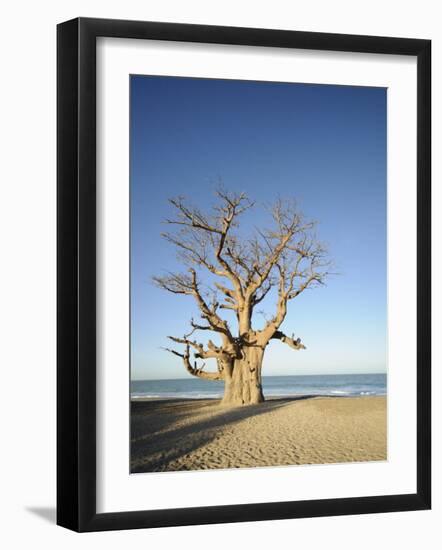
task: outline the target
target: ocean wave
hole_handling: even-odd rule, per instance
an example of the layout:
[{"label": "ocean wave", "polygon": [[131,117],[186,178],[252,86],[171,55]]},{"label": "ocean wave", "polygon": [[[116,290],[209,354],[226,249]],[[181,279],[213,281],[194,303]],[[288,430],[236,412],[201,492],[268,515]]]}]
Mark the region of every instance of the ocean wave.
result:
[{"label": "ocean wave", "polygon": [[[313,396],[346,397],[371,396],[383,396],[387,395],[386,376],[379,374],[372,375],[326,375],[270,377],[263,377],[263,392],[266,397],[273,398]],[[224,384],[220,381],[212,382],[196,379],[174,379],[168,380],[135,381],[131,382],[131,396],[133,400],[142,399],[220,399],[224,393]]]},{"label": "ocean wave", "polygon": [[[355,391],[333,390],[317,390],[313,389],[310,391],[304,392],[285,390],[264,391],[265,396],[270,397],[292,397],[315,396],[347,396],[351,397],[364,396],[385,396],[387,393],[380,391]],[[144,393],[131,393],[131,400],[152,399],[218,399],[222,398],[223,393],[189,392],[158,392],[154,393],[150,392]]]},{"label": "ocean wave", "polygon": [[134,400],[141,399],[174,399],[172,398],[181,399],[213,399],[222,397],[221,393],[183,393],[171,393],[164,392],[160,393],[132,393],[130,398]]}]

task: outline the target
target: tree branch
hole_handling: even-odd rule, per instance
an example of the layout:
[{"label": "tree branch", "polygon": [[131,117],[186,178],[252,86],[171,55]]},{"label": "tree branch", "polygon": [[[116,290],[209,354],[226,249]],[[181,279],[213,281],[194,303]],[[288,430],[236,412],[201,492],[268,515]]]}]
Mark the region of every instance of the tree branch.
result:
[{"label": "tree branch", "polygon": [[173,349],[165,348],[164,349],[169,352],[182,358],[185,367],[188,372],[192,375],[196,377],[208,380],[224,380],[224,372],[219,370],[215,373],[203,371],[205,364],[203,363],[202,367],[198,368],[195,360],[193,368],[190,362],[190,355],[189,346],[186,346],[186,351],[182,354]]},{"label": "tree branch", "polygon": [[[165,220],[168,224],[176,226],[176,232],[163,234],[164,238],[177,249],[180,258],[189,268],[188,272],[183,274],[170,273],[163,277],[154,277],[155,284],[171,293],[193,296],[201,313],[202,324],[191,321],[192,331],[183,338],[173,340],[193,349],[197,357],[232,360],[239,348],[238,341],[245,342],[252,336],[258,341],[260,346],[265,346],[271,338],[280,339],[295,349],[303,349],[302,344],[280,333],[279,328],[286,317],[288,302],[312,286],[322,284],[329,273],[326,249],[316,238],[314,231],[315,223],[306,221],[294,202],[279,199],[270,211],[272,222],[268,229],[257,228],[251,237],[244,238],[237,229],[239,216],[254,205],[243,193],[238,194],[217,190],[218,203],[210,213],[202,213],[199,209],[187,205],[183,197],[169,200],[176,212],[175,219]],[[252,323],[255,306],[264,300],[273,288],[277,291],[276,311],[260,332],[253,330]],[[216,347],[213,343],[207,348],[188,338],[197,330],[212,331],[221,334],[222,346]],[[200,290],[200,269],[207,272],[214,297],[212,301]],[[221,317],[221,310],[233,310],[238,324],[238,334],[232,333],[226,320]]]},{"label": "tree branch", "polygon": [[186,348],[192,347],[196,350],[195,357],[203,359],[214,358],[218,358],[222,356],[224,352],[219,349],[215,347],[209,350],[205,350],[203,345],[195,341],[192,341],[186,338],[181,338],[170,336],[167,337],[174,342],[186,345]]},{"label": "tree branch", "polygon": [[[178,212],[178,218],[165,220],[167,224],[176,225],[182,228],[181,234],[176,237],[167,233],[163,234],[166,239],[184,252],[184,257],[192,263],[204,266],[214,274],[228,278],[233,284],[237,293],[242,296],[241,277],[223,255],[225,246],[229,240],[229,232],[237,217],[253,206],[244,193],[237,195],[228,193],[220,189],[216,194],[221,200],[221,205],[216,208],[217,215],[211,218],[202,214],[198,209],[186,206],[183,196],[168,200]],[[206,246],[210,241],[216,261],[222,270],[217,269],[207,258]],[[234,252],[228,243],[227,254],[235,261]],[[185,237],[192,237],[193,243],[186,241]],[[199,235],[206,235],[208,239]]]},{"label": "tree branch", "polygon": [[199,286],[196,272],[192,267],[187,274],[176,274],[170,273],[166,276],[153,278],[155,284],[161,288],[173,293],[193,296],[195,299],[201,312],[201,316],[207,321],[213,330],[222,334],[226,338],[226,342],[233,342],[233,337],[231,333],[227,322],[216,313],[216,307],[209,307],[199,290]]},{"label": "tree branch", "polygon": [[293,333],[291,338],[286,335],[281,331],[275,331],[271,338],[272,339],[277,339],[288,345],[292,348],[296,350],[306,349],[306,347],[301,343],[301,339],[300,338],[294,339]]}]

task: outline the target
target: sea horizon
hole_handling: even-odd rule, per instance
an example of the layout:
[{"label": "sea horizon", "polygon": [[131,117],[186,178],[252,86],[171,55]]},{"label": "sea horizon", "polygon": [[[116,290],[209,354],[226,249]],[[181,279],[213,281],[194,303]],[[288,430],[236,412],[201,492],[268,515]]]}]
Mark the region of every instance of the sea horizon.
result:
[{"label": "sea horizon", "polygon": [[[286,375],[262,376],[263,393],[267,397],[282,397],[311,395],[326,396],[381,396],[387,394],[387,373],[359,373],[355,374],[336,374]],[[149,379],[131,380],[131,400],[154,398],[158,399],[165,398],[192,399],[217,399],[222,397],[224,389],[224,381],[209,381],[196,378],[177,378],[173,379]]]}]

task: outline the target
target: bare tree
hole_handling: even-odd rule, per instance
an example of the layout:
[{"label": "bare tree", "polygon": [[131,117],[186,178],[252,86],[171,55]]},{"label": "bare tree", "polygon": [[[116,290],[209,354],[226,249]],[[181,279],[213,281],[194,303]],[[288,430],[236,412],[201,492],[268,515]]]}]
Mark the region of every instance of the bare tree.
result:
[{"label": "bare tree", "polygon": [[[240,216],[255,205],[244,193],[239,194],[217,190],[217,203],[209,215],[186,203],[183,196],[169,200],[174,209],[175,217],[165,221],[175,230],[161,235],[178,250],[179,257],[186,269],[183,273],[173,273],[153,278],[156,284],[170,293],[192,296],[199,309],[201,321],[190,320],[191,330],[182,337],[168,336],[170,340],[185,347],[181,350],[171,349],[166,350],[182,358],[186,370],[194,376],[209,380],[223,380],[226,386],[222,403],[228,405],[255,404],[264,401],[261,374],[263,357],[270,340],[277,339],[296,350],[306,349],[299,338],[287,336],[280,328],[286,316],[288,303],[309,288],[324,282],[329,264],[324,246],[314,237],[315,222],[306,222],[294,203],[280,200],[271,208],[272,228],[255,230],[251,238],[240,238],[238,228]],[[252,328],[252,319],[256,308],[268,294],[277,298],[274,314],[260,330]],[[211,340],[204,344],[198,342],[193,335],[200,331],[210,331],[218,335],[218,346]],[[233,310],[237,325],[235,331],[221,314],[221,310]],[[205,371],[205,362],[198,366],[197,359],[215,359],[217,370]],[[209,293],[203,290],[203,279],[209,280]]]}]

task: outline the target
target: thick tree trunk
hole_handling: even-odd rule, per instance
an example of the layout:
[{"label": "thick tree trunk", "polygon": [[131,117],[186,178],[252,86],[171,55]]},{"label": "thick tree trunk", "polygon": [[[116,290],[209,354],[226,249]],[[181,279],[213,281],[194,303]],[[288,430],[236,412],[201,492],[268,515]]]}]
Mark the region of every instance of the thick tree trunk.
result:
[{"label": "thick tree trunk", "polygon": [[262,390],[261,373],[263,354],[263,349],[256,347],[245,347],[242,351],[242,357],[234,362],[233,368],[230,376],[225,376],[225,389],[224,396],[221,403],[226,406],[238,406],[255,404],[263,402],[264,398]]}]

